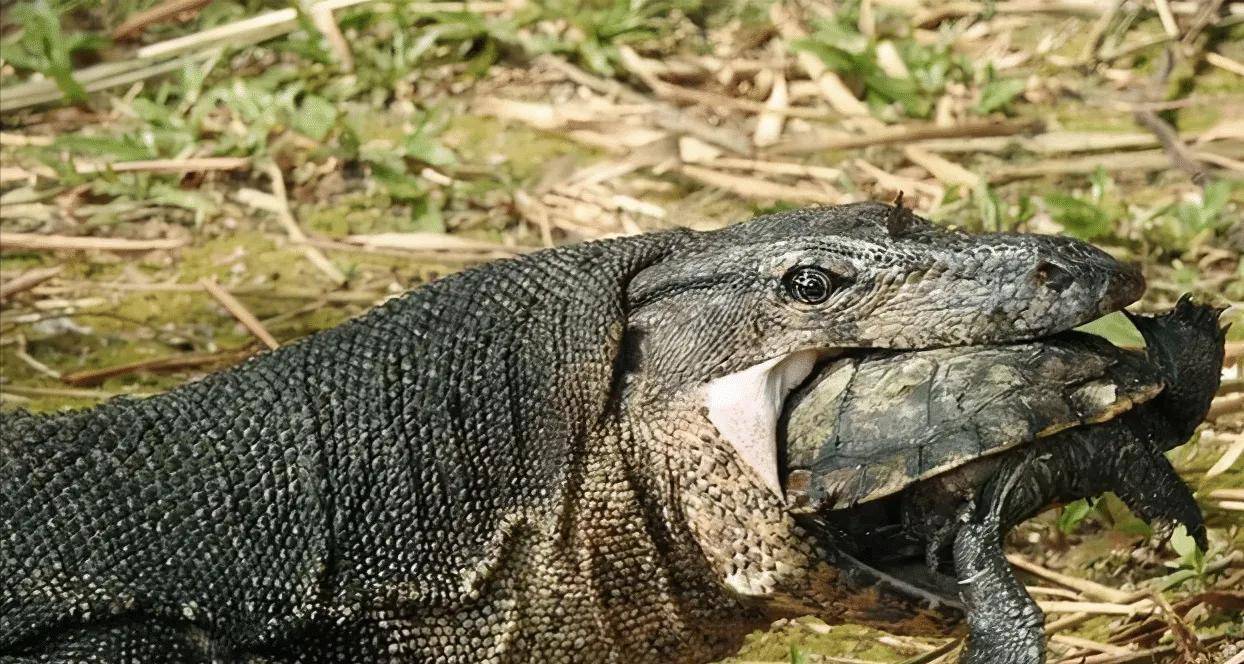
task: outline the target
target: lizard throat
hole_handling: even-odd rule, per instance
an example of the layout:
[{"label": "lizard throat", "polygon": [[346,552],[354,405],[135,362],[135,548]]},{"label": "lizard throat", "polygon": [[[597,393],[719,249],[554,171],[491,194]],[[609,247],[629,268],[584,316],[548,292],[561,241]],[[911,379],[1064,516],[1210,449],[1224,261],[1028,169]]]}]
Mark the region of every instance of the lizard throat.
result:
[{"label": "lizard throat", "polygon": [[778,419],[786,396],[809,376],[822,352],[810,349],[797,351],[770,359],[744,370],[718,378],[707,384],[706,403],[709,420],[761,482],[781,499],[782,493],[778,470],[778,457],[776,431]]}]

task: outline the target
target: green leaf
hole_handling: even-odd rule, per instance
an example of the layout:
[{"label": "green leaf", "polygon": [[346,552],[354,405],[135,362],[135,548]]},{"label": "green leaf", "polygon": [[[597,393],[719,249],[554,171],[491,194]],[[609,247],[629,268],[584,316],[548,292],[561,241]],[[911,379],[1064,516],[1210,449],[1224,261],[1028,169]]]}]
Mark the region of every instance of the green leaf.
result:
[{"label": "green leaf", "polygon": [[429,197],[425,197],[414,202],[411,207],[411,231],[444,233],[447,229],[443,217],[441,204]]},{"label": "green leaf", "polygon": [[104,38],[83,33],[66,34],[61,28],[61,17],[57,9],[44,0],[30,3],[20,3],[11,9],[10,19],[21,27],[21,33],[19,38],[0,47],[0,57],[19,68],[37,71],[52,79],[70,102],[85,101],[87,91],[74,79],[72,56],[79,51],[97,50],[108,42]]},{"label": "green leaf", "polygon": [[1114,312],[1075,329],[1102,337],[1116,345],[1123,345],[1144,346],[1144,339],[1126,316],[1120,312]]},{"label": "green leaf", "polygon": [[997,231],[1003,230],[1003,214],[1001,201],[994,191],[986,184],[982,184],[973,190],[971,198],[976,202],[982,230]]},{"label": "green leaf", "polygon": [[430,165],[437,166],[449,165],[456,162],[456,156],[450,149],[424,134],[416,133],[407,137],[405,143],[406,155]]},{"label": "green leaf", "polygon": [[85,156],[94,158],[103,157],[109,157],[120,161],[149,159],[157,156],[146,146],[139,143],[133,138],[118,138],[99,136],[86,136],[70,134],[58,137],[53,144],[59,148],[65,149],[79,156]]},{"label": "green leaf", "polygon": [[1223,212],[1229,199],[1231,191],[1231,186],[1226,180],[1216,180],[1205,186],[1203,193],[1202,209],[1211,217],[1217,217]]},{"label": "green leaf", "polygon": [[296,111],[293,120],[293,125],[296,130],[317,141],[323,140],[333,128],[338,116],[337,108],[328,100],[316,95],[306,95]]},{"label": "green leaf", "polygon": [[1113,184],[1113,180],[1104,168],[1099,165],[1093,172],[1090,177],[1091,187],[1091,195],[1094,202],[1100,204],[1104,198],[1107,191]]},{"label": "green leaf", "polygon": [[855,59],[848,52],[812,38],[794,40],[791,44],[791,48],[796,51],[806,52],[816,56],[830,69],[840,73],[852,70],[855,66]]},{"label": "green leaf", "polygon": [[1027,83],[1022,79],[1015,78],[1013,79],[1003,79],[991,80],[982,88],[980,100],[974,109],[981,114],[987,114],[1002,109],[1012,102],[1025,88]]},{"label": "green leaf", "polygon": [[789,646],[789,664],[807,664],[807,658],[804,652],[793,644]]},{"label": "green leaf", "polygon": [[1063,507],[1057,521],[1057,526],[1062,533],[1071,534],[1093,509],[1093,505],[1086,499],[1082,499],[1068,504]]},{"label": "green leaf", "polygon": [[1063,226],[1069,234],[1078,238],[1088,240],[1099,238],[1109,234],[1113,229],[1112,219],[1106,211],[1094,204],[1075,197],[1061,194],[1050,194],[1043,197],[1053,219]]},{"label": "green leaf", "polygon": [[1181,524],[1176,528],[1169,541],[1171,546],[1180,557],[1179,563],[1182,568],[1193,570],[1199,575],[1204,573],[1204,555],[1193,537],[1189,535],[1185,526]]}]

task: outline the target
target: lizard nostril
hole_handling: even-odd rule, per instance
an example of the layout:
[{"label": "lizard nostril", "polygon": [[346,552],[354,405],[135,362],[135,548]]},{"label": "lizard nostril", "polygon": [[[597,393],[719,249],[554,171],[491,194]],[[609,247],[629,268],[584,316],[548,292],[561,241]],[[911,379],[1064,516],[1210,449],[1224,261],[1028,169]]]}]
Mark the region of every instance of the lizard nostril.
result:
[{"label": "lizard nostril", "polygon": [[1037,264],[1034,273],[1035,278],[1038,284],[1043,284],[1055,291],[1060,293],[1067,289],[1072,283],[1074,279],[1073,275],[1065,269],[1053,263],[1046,261],[1042,261]]}]

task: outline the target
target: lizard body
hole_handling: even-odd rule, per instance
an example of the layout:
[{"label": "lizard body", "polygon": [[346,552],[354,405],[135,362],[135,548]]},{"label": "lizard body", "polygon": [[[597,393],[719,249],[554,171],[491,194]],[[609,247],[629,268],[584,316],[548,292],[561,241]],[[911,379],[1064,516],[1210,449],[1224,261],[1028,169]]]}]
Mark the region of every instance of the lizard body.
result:
[{"label": "lizard body", "polygon": [[[937,229],[904,211],[864,204],[783,213],[709,233],[672,231],[553,249],[473,269],[420,288],[340,326],[160,396],[48,416],[5,413],[0,441],[0,653],[17,661],[696,661],[728,653],[748,630],[781,615],[816,613],[830,620],[886,623],[889,598],[845,578],[824,546],[791,519],[774,487],[776,455],[771,423],[787,390],[811,371],[811,359],[844,347],[918,348],[1038,337],[1086,322],[1135,298],[1141,286],[1138,275],[1097,250],[1068,239],[1007,235],[974,236]],[[942,631],[946,617],[918,611],[907,631]],[[721,424],[755,397],[753,420]]]}]

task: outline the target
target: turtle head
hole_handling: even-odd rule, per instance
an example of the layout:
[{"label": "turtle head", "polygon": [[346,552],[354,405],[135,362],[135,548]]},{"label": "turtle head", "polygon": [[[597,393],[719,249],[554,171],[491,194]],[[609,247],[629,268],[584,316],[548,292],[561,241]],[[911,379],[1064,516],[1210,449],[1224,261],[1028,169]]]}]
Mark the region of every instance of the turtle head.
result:
[{"label": "turtle head", "polygon": [[1080,325],[1134,301],[1144,289],[1140,272],[1091,246],[1069,238],[1012,234],[970,234],[935,226],[900,205],[865,203],[780,213],[716,231],[688,235],[668,255],[637,273],[628,286],[628,367],[665,397],[677,391],[705,390],[704,401],[713,423],[776,492],[774,426],[785,394],[808,375],[818,358],[856,348],[914,349],[1016,341],[1046,336]]},{"label": "turtle head", "polygon": [[1172,310],[1156,315],[1144,315],[1125,312],[1145,340],[1147,357],[1160,370],[1166,389],[1154,400],[1154,406],[1162,411],[1164,424],[1176,430],[1165,439],[1172,445],[1180,444],[1188,439],[1205,416],[1219,387],[1225,352],[1226,327],[1218,323],[1222,309],[1197,304],[1185,293]]}]

